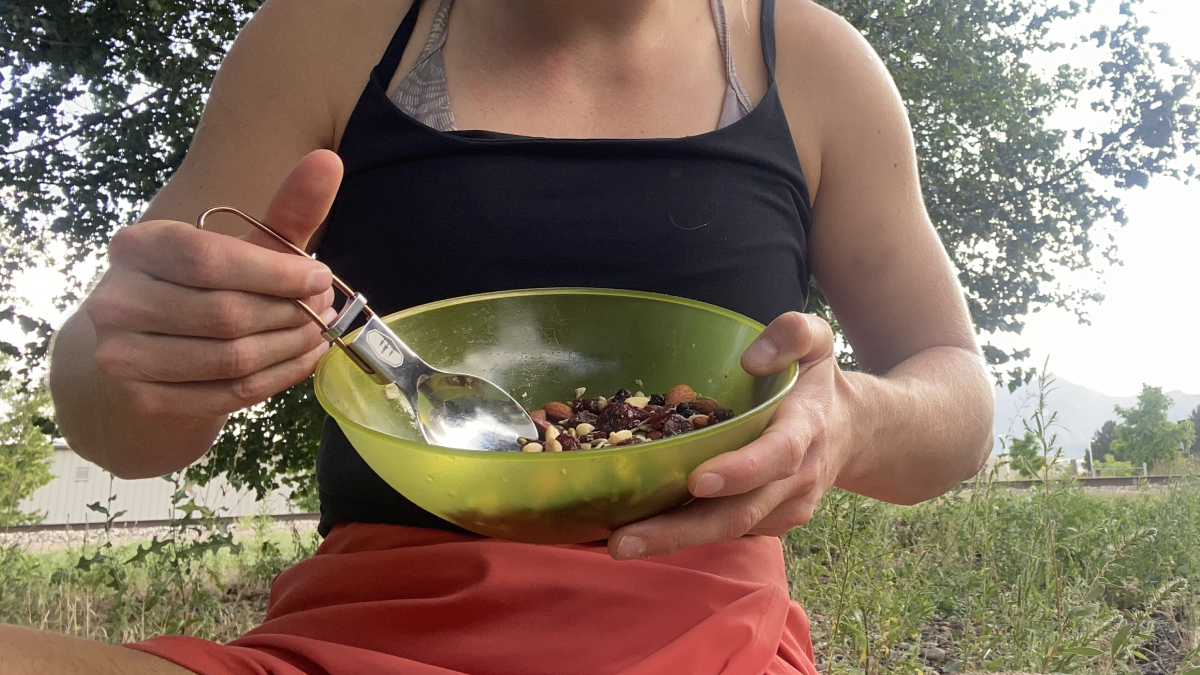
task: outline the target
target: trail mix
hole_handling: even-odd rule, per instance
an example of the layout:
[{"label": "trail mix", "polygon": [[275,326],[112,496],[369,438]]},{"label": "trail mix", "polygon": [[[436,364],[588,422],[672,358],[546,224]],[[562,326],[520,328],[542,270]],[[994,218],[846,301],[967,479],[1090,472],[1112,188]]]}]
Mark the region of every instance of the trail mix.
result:
[{"label": "trail mix", "polygon": [[699,396],[688,386],[680,383],[665,394],[645,395],[641,392],[632,393],[627,389],[621,389],[611,398],[584,398],[585,388],[575,390],[575,399],[568,404],[555,401],[529,413],[539,431],[539,439],[518,439],[522,452],[553,452],[597,449],[632,445],[691,432],[732,418],[735,414],[715,400]]}]

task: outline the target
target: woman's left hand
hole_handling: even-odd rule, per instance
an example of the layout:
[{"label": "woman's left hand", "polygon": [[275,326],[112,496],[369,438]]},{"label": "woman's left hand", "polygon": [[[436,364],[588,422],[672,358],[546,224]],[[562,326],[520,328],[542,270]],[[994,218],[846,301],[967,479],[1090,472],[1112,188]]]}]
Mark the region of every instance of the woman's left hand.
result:
[{"label": "woman's left hand", "polygon": [[774,320],[742,356],[742,367],[751,375],[762,376],[780,372],[799,362],[799,380],[781,404],[769,426],[759,438],[739,450],[725,453],[702,464],[690,475],[689,488],[696,499],[675,511],[621,528],[609,540],[610,554],[617,559],[636,559],[667,554],[691,546],[753,534],[778,536],[810,520],[819,502],[856,451],[853,425],[851,386],[834,359],[834,338],[830,326],[817,316],[790,312]]}]

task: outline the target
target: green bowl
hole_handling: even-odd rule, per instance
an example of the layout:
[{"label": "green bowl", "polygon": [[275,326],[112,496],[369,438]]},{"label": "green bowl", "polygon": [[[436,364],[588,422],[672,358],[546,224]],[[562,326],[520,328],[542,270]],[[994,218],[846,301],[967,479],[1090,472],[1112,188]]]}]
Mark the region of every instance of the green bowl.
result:
[{"label": "green bowl", "polygon": [[687,476],[704,461],[747,444],[760,434],[797,378],[797,367],[770,377],[751,377],[740,368],[740,355],[764,326],[739,314],[704,303],[664,295],[618,290],[554,287],[476,295],[419,306],[385,317],[385,321],[422,357],[438,368],[480,375],[502,386],[529,409],[573,398],[575,387],[587,386],[588,396],[610,396],[621,388],[661,394],[682,383],[738,412],[732,420],[680,436],[621,448],[555,453],[505,453],[456,450],[425,444],[412,416],[351,362],[341,350],[330,350],[316,367],[316,396],[370,467],[392,487],[425,510],[480,535],[530,543],[577,543],[605,539],[618,527],[662,513],[688,502]]}]

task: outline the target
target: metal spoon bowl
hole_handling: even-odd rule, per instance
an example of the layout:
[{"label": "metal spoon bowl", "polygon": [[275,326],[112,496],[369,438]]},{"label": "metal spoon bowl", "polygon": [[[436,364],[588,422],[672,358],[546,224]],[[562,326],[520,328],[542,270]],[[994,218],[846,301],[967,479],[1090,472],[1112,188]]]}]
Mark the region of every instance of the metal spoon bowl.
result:
[{"label": "metal spoon bowl", "polygon": [[[515,451],[521,449],[517,438],[537,438],[537,427],[521,405],[504,390],[486,379],[469,374],[444,372],[429,365],[395,334],[368,305],[365,296],[355,292],[335,275],[334,286],[348,298],[336,319],[328,325],[317,313],[297,299],[292,301],[322,328],[322,334],[330,343],[343,349],[349,358],[373,380],[384,385],[394,383],[405,396],[416,416],[422,435],[429,444],[464,450]],[[227,213],[237,216],[270,236],[295,254],[312,257],[263,223],[232,207],[218,206],[205,211],[198,219],[197,226],[203,230],[206,218],[215,213]],[[347,335],[347,331],[361,315],[367,321],[360,331]]]}]

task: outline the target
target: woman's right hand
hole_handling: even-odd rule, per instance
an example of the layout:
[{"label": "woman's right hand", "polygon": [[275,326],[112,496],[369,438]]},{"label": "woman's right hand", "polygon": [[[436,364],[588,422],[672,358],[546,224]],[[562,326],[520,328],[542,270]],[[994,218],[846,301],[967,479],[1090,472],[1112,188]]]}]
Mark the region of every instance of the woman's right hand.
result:
[{"label": "woman's right hand", "polygon": [[[328,346],[316,325],[290,299],[300,299],[329,321],[334,317],[331,270],[314,260],[294,255],[256,229],[239,238],[199,229],[190,223],[154,219],[133,224],[117,232],[109,245],[110,268],[84,305],[96,333],[95,363],[99,372],[126,391],[136,413],[146,418],[212,420],[261,401],[307,378]],[[342,168],[339,158],[330,151],[315,151],[304,158],[283,183],[268,208],[264,222],[302,249],[325,218],[340,184]]]}]

